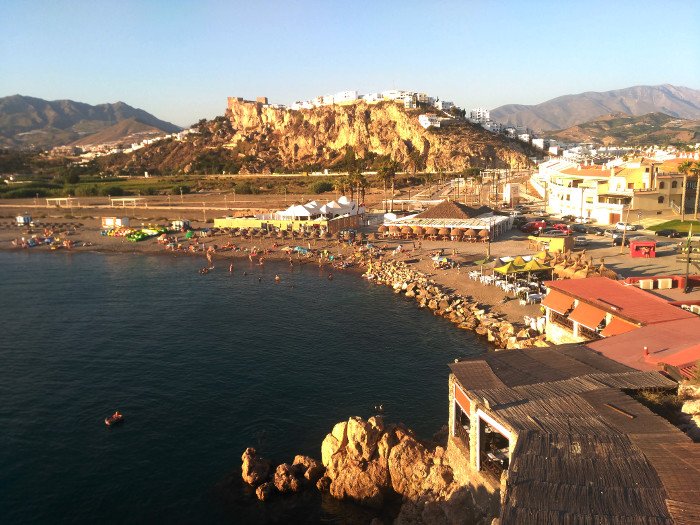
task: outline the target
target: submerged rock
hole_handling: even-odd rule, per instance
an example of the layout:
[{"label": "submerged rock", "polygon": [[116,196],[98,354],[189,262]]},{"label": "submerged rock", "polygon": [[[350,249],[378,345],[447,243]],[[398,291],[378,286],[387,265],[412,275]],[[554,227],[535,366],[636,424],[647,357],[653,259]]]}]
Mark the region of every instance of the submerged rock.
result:
[{"label": "submerged rock", "polygon": [[285,462],[277,467],[274,476],[274,485],[280,493],[297,492],[300,490],[301,486],[299,479],[295,475],[295,468]]}]

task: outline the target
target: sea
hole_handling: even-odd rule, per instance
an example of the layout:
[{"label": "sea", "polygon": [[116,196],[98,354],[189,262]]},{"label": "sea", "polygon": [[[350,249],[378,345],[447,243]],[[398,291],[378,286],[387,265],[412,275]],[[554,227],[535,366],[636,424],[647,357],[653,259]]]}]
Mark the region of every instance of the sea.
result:
[{"label": "sea", "polygon": [[[291,267],[286,263],[268,263],[263,267],[237,260],[233,272],[222,262],[206,276],[197,272],[206,262],[183,256],[20,251],[0,253],[0,518],[3,523],[367,523],[372,517],[367,510],[313,493],[261,504],[240,480],[241,453],[250,445],[275,462],[291,461],[297,453],[320,457],[320,445],[334,424],[351,416],[368,417],[380,412],[388,422],[404,422],[422,438],[430,437],[448,422],[448,362],[487,350],[484,342],[384,287],[369,284],[356,273],[323,271],[312,265]],[[107,429],[103,419],[118,409],[126,416],[122,425]]]}]

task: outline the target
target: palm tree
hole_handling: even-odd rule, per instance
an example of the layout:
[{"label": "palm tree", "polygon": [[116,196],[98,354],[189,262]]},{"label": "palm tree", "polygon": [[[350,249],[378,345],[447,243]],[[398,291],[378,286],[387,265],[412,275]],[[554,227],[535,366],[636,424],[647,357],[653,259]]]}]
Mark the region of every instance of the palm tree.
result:
[{"label": "palm tree", "polygon": [[386,183],[390,181],[391,187],[391,197],[390,212],[393,212],[393,203],[395,188],[395,180],[397,171],[399,167],[398,163],[392,160],[389,160],[380,167],[379,172],[384,182],[385,199],[385,206],[386,204]]},{"label": "palm tree", "polygon": [[343,176],[337,176],[334,178],[333,185],[334,191],[340,195],[344,195],[345,193],[346,184],[345,177]]},{"label": "palm tree", "polygon": [[686,195],[687,179],[687,175],[691,168],[693,164],[691,161],[686,161],[678,166],[678,171],[684,175],[683,179],[682,188],[681,211],[681,221],[684,222],[685,218],[685,203]]},{"label": "palm tree", "polygon": [[694,213],[694,218],[697,222],[698,218],[698,208],[700,193],[700,161],[696,161],[689,170],[695,175],[695,190]]}]

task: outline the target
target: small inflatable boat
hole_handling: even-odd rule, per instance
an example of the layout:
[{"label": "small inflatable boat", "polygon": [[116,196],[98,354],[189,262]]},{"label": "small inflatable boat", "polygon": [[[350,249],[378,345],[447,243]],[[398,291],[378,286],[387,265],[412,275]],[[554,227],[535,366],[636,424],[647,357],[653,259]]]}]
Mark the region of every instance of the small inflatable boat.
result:
[{"label": "small inflatable boat", "polygon": [[114,414],[104,419],[106,426],[111,427],[123,422],[124,418],[123,414],[119,413],[121,412],[116,411]]}]

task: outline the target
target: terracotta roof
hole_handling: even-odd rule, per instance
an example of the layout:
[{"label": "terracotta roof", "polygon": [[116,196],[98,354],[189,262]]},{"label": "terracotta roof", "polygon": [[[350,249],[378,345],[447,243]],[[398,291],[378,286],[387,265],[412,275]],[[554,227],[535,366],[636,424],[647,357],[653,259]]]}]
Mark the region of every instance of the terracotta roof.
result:
[{"label": "terracotta roof", "polygon": [[610,337],[615,335],[619,335],[634,330],[640,327],[622,320],[616,317],[612,317],[610,322],[601,332],[602,337]]},{"label": "terracotta roof", "polygon": [[[587,347],[611,359],[640,370],[657,370],[660,363],[664,363],[679,367],[685,366],[700,360],[700,317],[691,314],[691,318],[676,320],[647,326],[611,337],[587,343]],[[646,345],[648,354],[643,351]]]},{"label": "terracotta roof", "polygon": [[551,289],[542,301],[542,305],[551,309],[561,314],[565,314],[571,307],[573,305],[574,299],[567,295],[561,293]]},{"label": "terracotta roof", "polygon": [[600,309],[585,303],[580,302],[574,309],[568,317],[571,320],[577,322],[586,327],[592,330],[596,330],[599,325],[606,317],[606,312]]},{"label": "terracotta roof", "polygon": [[605,277],[588,277],[590,278],[552,281],[545,283],[549,288],[586,302],[618,317],[645,325],[680,319],[685,319],[695,317],[695,315],[670,304],[663,299],[640,289]]},{"label": "terracotta roof", "polygon": [[[563,345],[558,347],[489,353],[450,365],[456,379],[473,402],[517,435],[507,475],[502,483],[501,524],[544,523],[646,525],[680,523],[697,510],[697,494],[700,489],[700,447],[679,430],[623,392],[651,388],[673,388],[677,384],[656,372],[639,372],[604,357],[580,345]],[[476,373],[467,370],[476,365]],[[495,386],[481,388],[485,383]]]},{"label": "terracotta roof", "polygon": [[473,208],[458,202],[448,200],[444,200],[438,204],[416,215],[417,218],[446,219],[471,219],[484,214],[492,212],[493,210],[485,206],[478,208]]}]

